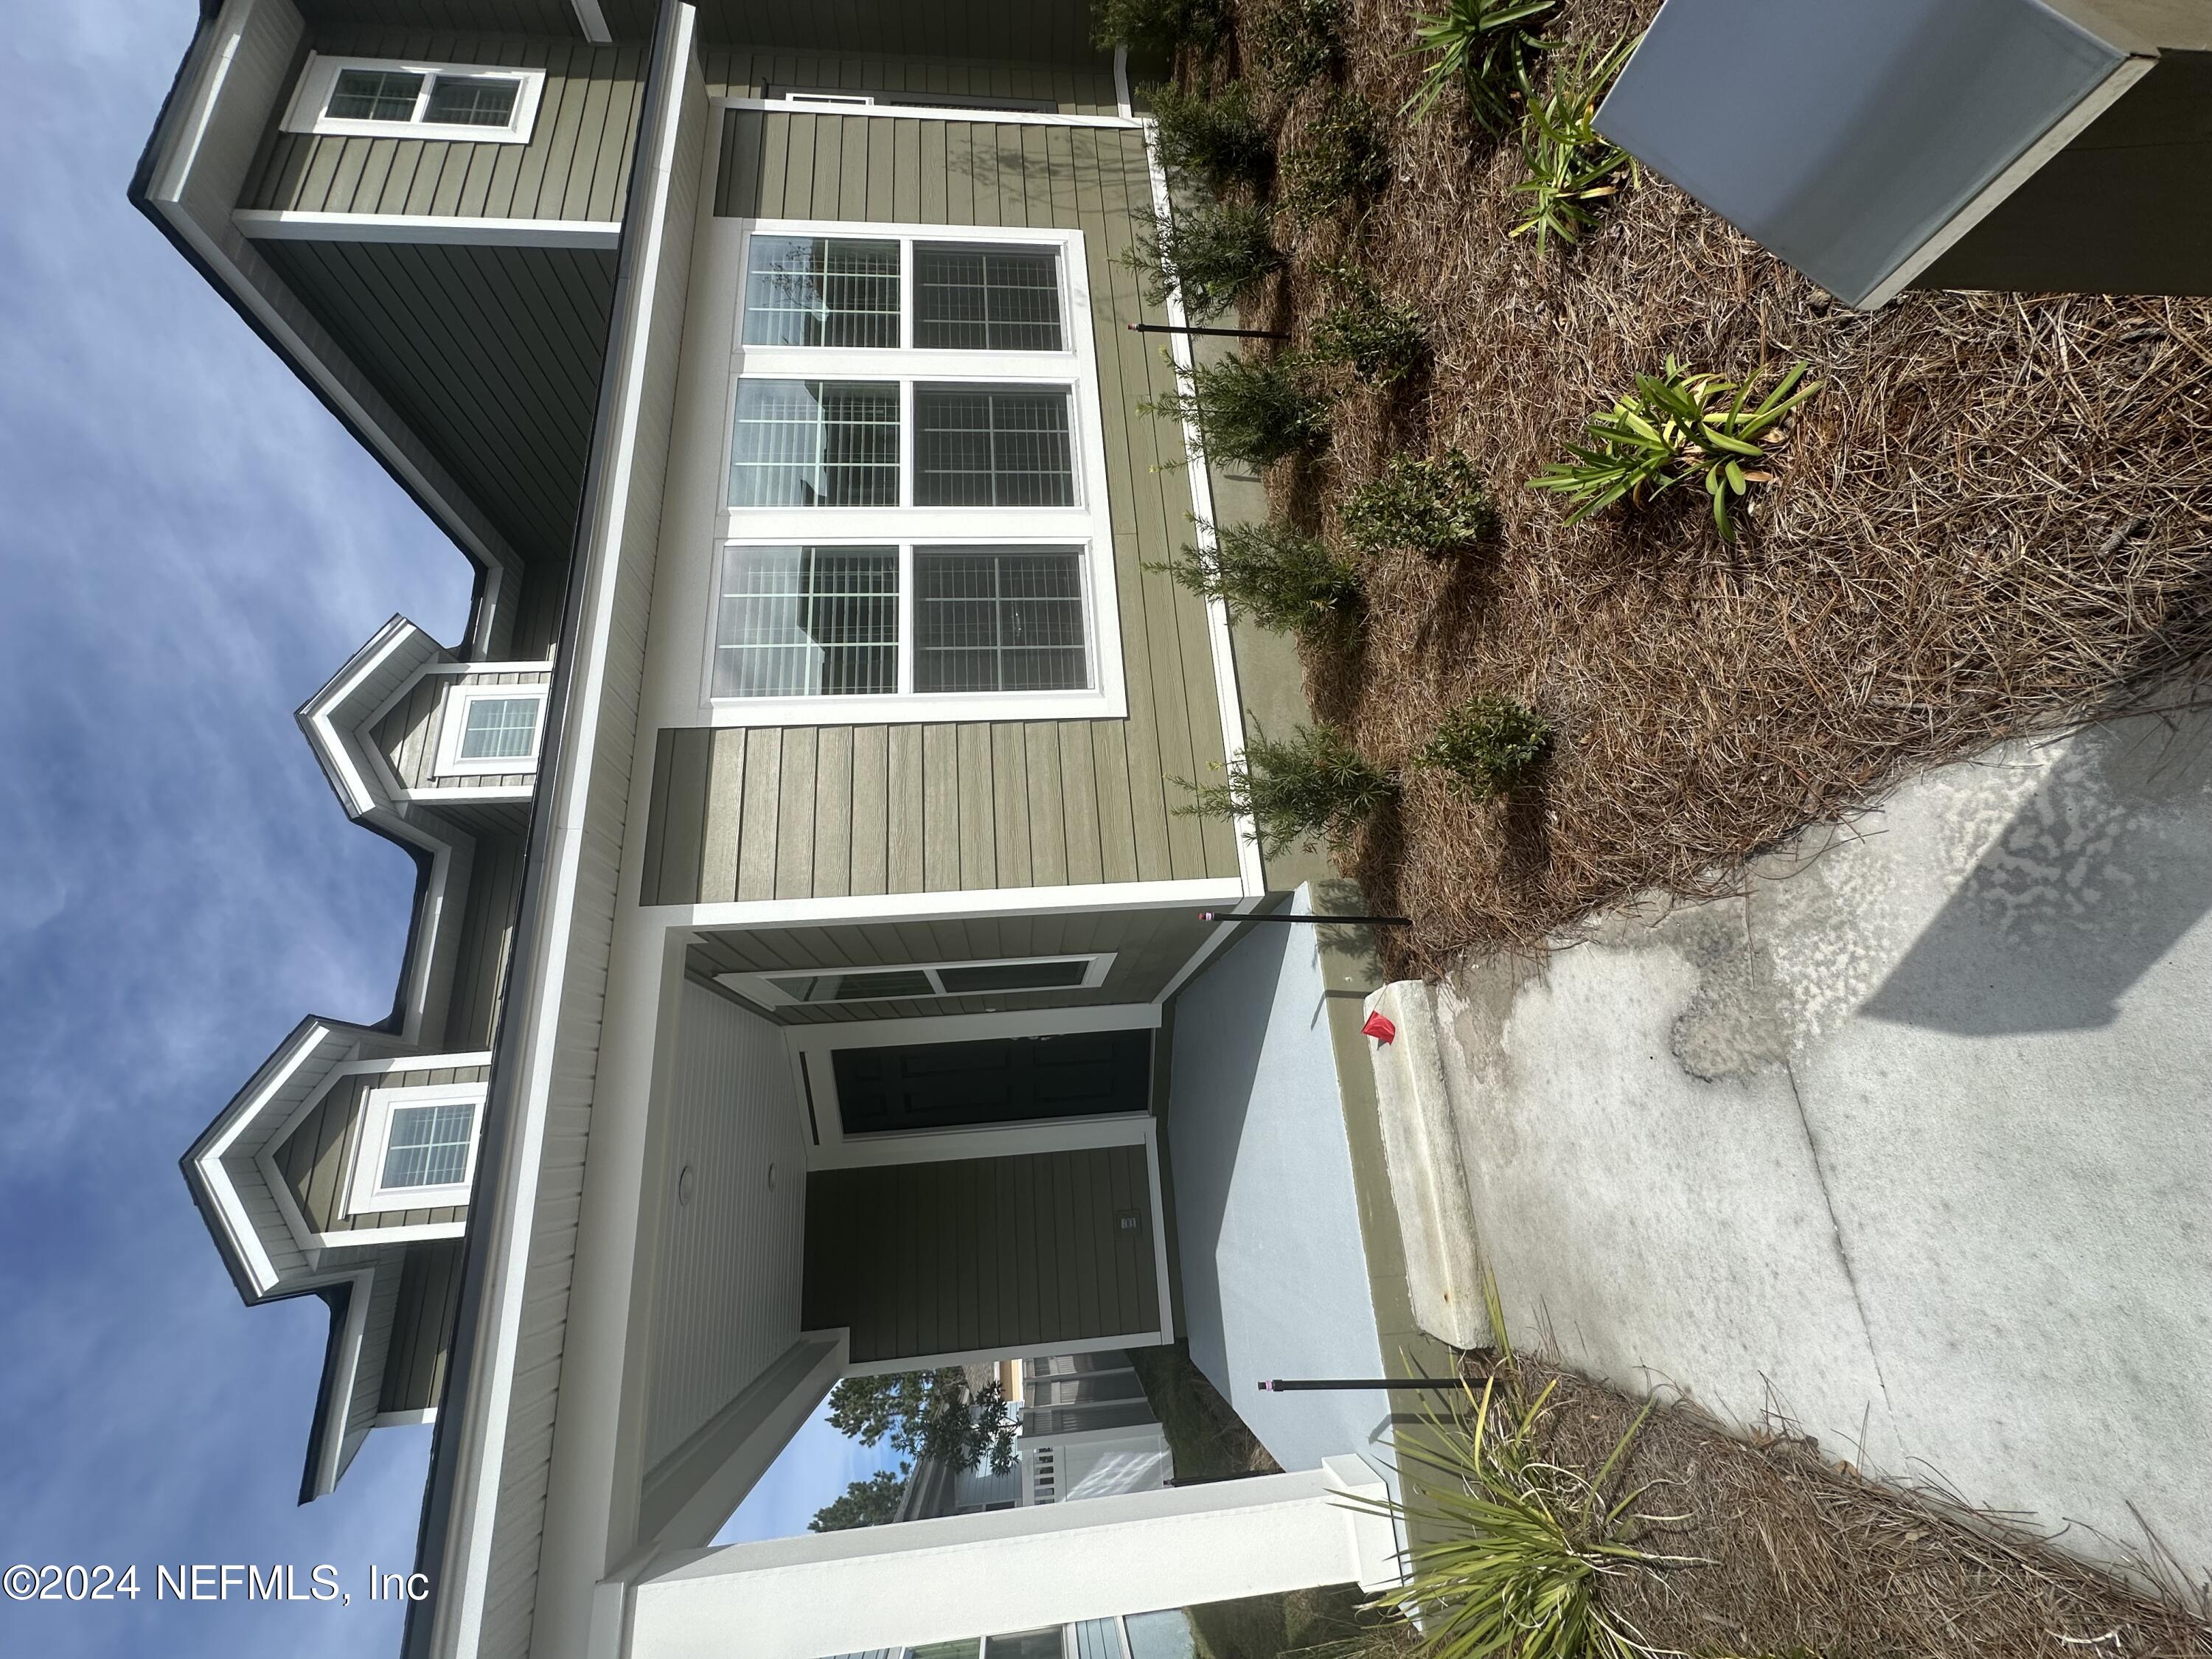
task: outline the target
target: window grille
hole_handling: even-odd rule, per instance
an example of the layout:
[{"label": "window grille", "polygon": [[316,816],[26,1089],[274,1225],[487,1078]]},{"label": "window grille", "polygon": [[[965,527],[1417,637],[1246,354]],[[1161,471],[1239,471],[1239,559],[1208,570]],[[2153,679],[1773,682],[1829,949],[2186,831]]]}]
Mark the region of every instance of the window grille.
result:
[{"label": "window grille", "polygon": [[392,1111],[380,1184],[386,1189],[453,1185],[465,1178],[475,1115],[473,1104],[447,1103],[415,1107],[398,1107]]},{"label": "window grille", "polygon": [[898,550],[895,548],[775,547],[733,547],[726,550],[717,612],[713,695],[719,697],[888,695],[898,690]]},{"label": "window grille", "polygon": [[1060,351],[1063,344],[1058,253],[1048,248],[987,248],[920,244],[915,253],[915,345],[925,349]]},{"label": "window grille", "polygon": [[743,338],[744,344],[896,349],[901,343],[900,245],[891,240],[756,235],[750,240]]},{"label": "window grille", "polygon": [[1076,549],[1026,548],[916,549],[915,688],[918,692],[1023,691],[1081,689],[1089,684],[1080,554]]}]

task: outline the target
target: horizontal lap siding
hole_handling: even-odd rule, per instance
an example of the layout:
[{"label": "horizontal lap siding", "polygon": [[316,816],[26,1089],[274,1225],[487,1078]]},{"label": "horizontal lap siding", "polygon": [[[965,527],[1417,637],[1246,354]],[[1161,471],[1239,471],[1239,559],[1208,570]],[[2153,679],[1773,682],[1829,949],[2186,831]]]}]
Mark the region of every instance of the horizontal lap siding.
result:
[{"label": "horizontal lap siding", "polygon": [[288,133],[276,130],[284,111],[279,105],[240,204],[262,210],[394,215],[613,222],[620,218],[636,122],[644,49],[634,45],[594,46],[582,41],[441,34],[420,31],[328,29],[315,36],[314,46],[325,55],[538,68],[547,71],[529,143],[504,144]]},{"label": "horizontal lap siding", "polygon": [[1183,781],[1214,776],[1224,754],[1204,604],[1158,570],[1188,535],[1190,499],[1178,431],[1135,405],[1172,389],[1172,374],[1160,351],[1121,325],[1143,314],[1135,274],[1120,261],[1151,191],[1141,138],[1132,131],[729,111],[722,129],[717,210],[731,216],[1079,228],[1086,234],[1128,719],[955,725],[694,729],[661,733],[643,902],[683,903],[1232,877],[1239,870],[1231,826],[1179,815]]},{"label": "horizontal lap siding", "polygon": [[526,670],[466,674],[428,673],[422,676],[409,693],[378,723],[372,738],[399,784],[406,789],[473,788],[531,784],[534,780],[534,769],[512,774],[439,775],[434,769],[449,692],[464,688],[511,685],[543,686],[550,682],[550,671]]},{"label": "horizontal lap siding", "polygon": [[886,966],[909,963],[1115,953],[1104,983],[1091,989],[782,1008],[763,1011],[784,1024],[829,1024],[891,1018],[1151,1002],[1206,940],[1215,925],[1200,921],[1194,909],[1178,908],[1109,911],[1040,916],[986,917],[946,921],[892,922],[835,927],[733,931],[703,935],[690,949],[690,967],[704,976],[796,968]]},{"label": "horizontal lap siding", "polygon": [[738,47],[710,49],[702,55],[708,86],[715,96],[756,97],[794,89],[895,94],[906,98],[933,94],[947,98],[1016,100],[1046,103],[1060,113],[1115,114],[1118,105],[1111,70],[1103,61],[1097,68],[924,56],[893,56]]},{"label": "horizontal lap siding", "polygon": [[533,566],[556,572],[565,563],[580,497],[612,299],[615,257],[610,251],[271,240],[258,246],[295,291],[339,340],[383,395]]},{"label": "horizontal lap siding", "polygon": [[[1152,1333],[1159,1322],[1146,1150],[1135,1146],[1012,1157],[812,1172],[808,1176],[804,1320],[806,1328],[850,1328],[852,1359],[863,1363],[981,1350],[1010,1353],[1045,1351],[1056,1344]],[[1136,1217],[1133,1230],[1119,1225],[1122,1215]]]},{"label": "horizontal lap siding", "polygon": [[504,991],[519,905],[523,862],[523,842],[520,836],[479,836],[476,844],[457,951],[445,1042],[458,1050],[490,1049],[495,1034],[498,1010]]},{"label": "horizontal lap siding", "polygon": [[447,1224],[465,1218],[465,1206],[447,1206],[359,1216],[343,1214],[346,1193],[359,1151],[365,1099],[373,1089],[484,1082],[486,1068],[431,1067],[342,1079],[275,1151],[271,1158],[312,1231],[336,1233],[399,1225]]},{"label": "horizontal lap siding", "polygon": [[440,1240],[410,1245],[401,1273],[399,1294],[386,1352],[378,1410],[384,1412],[415,1411],[435,1407],[442,1391],[460,1285],[462,1240]]}]

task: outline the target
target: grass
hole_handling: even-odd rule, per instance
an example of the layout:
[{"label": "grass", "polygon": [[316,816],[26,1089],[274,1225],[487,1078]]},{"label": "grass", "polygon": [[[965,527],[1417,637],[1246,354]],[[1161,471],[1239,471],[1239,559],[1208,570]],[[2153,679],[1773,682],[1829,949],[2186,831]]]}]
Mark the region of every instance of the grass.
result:
[{"label": "grass", "polygon": [[[1603,199],[1567,257],[1536,247],[1520,143],[1472,144],[1466,122],[1436,118],[1392,131],[1392,183],[1357,220],[1273,218],[1282,265],[1246,291],[1247,324],[1289,331],[1292,353],[1310,354],[1347,295],[1334,270],[1352,259],[1376,291],[1419,313],[1433,368],[1394,387],[1334,373],[1327,447],[1268,475],[1273,515],[1352,549],[1343,510],[1399,456],[1462,453],[1497,520],[1477,558],[1437,557],[1404,538],[1356,550],[1367,601],[1358,652],[1303,643],[1310,705],[1373,765],[1405,779],[1389,835],[1363,837],[1344,860],[1373,910],[1414,917],[1383,943],[1393,974],[1437,972],[1464,949],[1544,949],[1596,915],[1652,890],[1688,899],[1730,890],[1746,860],[1811,824],[1846,819],[1913,772],[2130,706],[2190,697],[2212,652],[2212,299],[1911,293],[1871,316],[1847,311],[1657,176]],[[1526,485],[1591,443],[1589,427],[1672,356],[1689,371],[1749,384],[1747,412],[1800,361],[1821,389],[1737,460],[1747,493],[1719,470],[1735,540],[1717,534],[1711,459],[1688,454],[1572,524],[1577,500]],[[1572,733],[1546,761],[1540,816],[1513,799],[1474,802],[1439,772],[1410,764],[1449,711],[1482,690],[1511,697]],[[1424,0],[1361,0],[1334,82],[1299,92],[1282,119],[1287,140],[1338,86],[1384,110],[1416,95],[1431,59],[1404,53]],[[1650,24],[1656,0],[1561,0],[1534,25],[1558,44],[1532,81],[1540,95],[1582,51],[1592,63]]]}]

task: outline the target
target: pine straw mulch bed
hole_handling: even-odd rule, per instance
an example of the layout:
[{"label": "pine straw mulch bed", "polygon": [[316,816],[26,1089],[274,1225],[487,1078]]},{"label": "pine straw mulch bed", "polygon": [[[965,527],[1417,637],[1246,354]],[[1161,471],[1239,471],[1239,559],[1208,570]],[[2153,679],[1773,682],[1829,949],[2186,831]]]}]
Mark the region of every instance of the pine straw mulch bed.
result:
[{"label": "pine straw mulch bed", "polygon": [[[1344,82],[1387,114],[1395,178],[1368,209],[1307,226],[1275,216],[1291,266],[1246,308],[1248,321],[1291,331],[1297,349],[1336,292],[1316,266],[1350,258],[1425,316],[1436,361],[1425,382],[1391,396],[1353,386],[1340,404],[1328,453],[1270,470],[1277,510],[1327,532],[1345,490],[1376,475],[1389,453],[1464,448],[1483,472],[1503,521],[1495,546],[1443,560],[1403,552],[1370,562],[1364,649],[1305,651],[1310,698],[1373,759],[1401,764],[1433,731],[1439,712],[1478,690],[1505,691],[1542,711],[1559,733],[1540,778],[1508,800],[1473,806],[1431,773],[1409,772],[1396,820],[1370,826],[1349,861],[1374,908],[1413,916],[1392,969],[1433,974],[1468,946],[1529,947],[1646,888],[1694,897],[1729,890],[1746,858],[1813,823],[1849,817],[1914,769],[2142,702],[2186,698],[2212,634],[2212,301],[1915,294],[1871,316],[1849,312],[1670,185],[1647,173],[1579,244],[1539,254],[1531,238],[1511,239],[1519,147],[1481,137],[1454,94],[1423,125],[1397,115],[1420,66],[1403,55],[1416,0],[1347,0]],[[1756,487],[1737,542],[1720,539],[1696,486],[1566,529],[1563,503],[1524,487],[1601,409],[1666,356],[1764,386],[1798,357],[1826,387],[1799,413],[1772,483]],[[1647,21],[1657,0],[1565,0],[1545,32],[1565,40],[1614,40]],[[1293,144],[1328,89],[1322,82],[1275,105],[1279,149]],[[1236,73],[1235,45],[1210,64],[1183,64],[1186,82]]]},{"label": "pine straw mulch bed", "polygon": [[[1656,1651],[1694,1655],[1816,1655],[1831,1659],[2206,1659],[2212,1644],[2202,1592],[2174,1579],[2163,1600],[2085,1565],[2003,1520],[1868,1480],[1783,1427],[1751,1442],[1730,1435],[1690,1403],[1656,1404],[1605,1490],[1613,1500],[1644,1486],[1636,1512],[1669,1518],[1630,1529],[1629,1540],[1648,1553],[1698,1559],[1705,1564],[1606,1577],[1599,1605]],[[1548,1382],[1555,1388],[1535,1437],[1540,1456],[1586,1480],[1596,1477],[1644,1405],[1528,1354],[1466,1357],[1462,1370],[1478,1395],[1487,1376],[1498,1376],[1499,1406],[1530,1401]]]}]

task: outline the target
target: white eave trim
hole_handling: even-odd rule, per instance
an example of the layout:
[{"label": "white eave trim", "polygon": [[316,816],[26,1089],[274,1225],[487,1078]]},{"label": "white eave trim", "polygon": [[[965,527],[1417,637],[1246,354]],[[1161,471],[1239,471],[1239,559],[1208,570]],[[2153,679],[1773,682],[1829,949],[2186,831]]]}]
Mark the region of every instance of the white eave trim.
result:
[{"label": "white eave trim", "polygon": [[617,221],[580,221],[473,217],[428,215],[392,215],[242,209],[233,210],[233,222],[243,234],[252,240],[516,247],[593,249],[612,252],[619,244],[620,223]]}]

